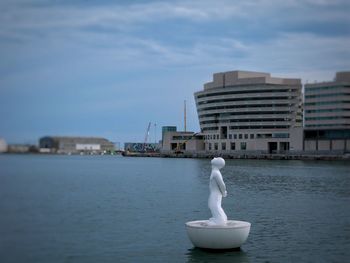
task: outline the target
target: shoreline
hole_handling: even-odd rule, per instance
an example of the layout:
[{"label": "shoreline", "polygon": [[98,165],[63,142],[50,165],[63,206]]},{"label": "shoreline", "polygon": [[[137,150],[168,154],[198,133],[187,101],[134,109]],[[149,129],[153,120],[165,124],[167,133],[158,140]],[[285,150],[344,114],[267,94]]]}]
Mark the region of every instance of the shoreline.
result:
[{"label": "shoreline", "polygon": [[342,154],[301,154],[303,153],[295,154],[266,154],[258,153],[260,154],[245,153],[247,154],[239,153],[234,154],[230,153],[191,153],[187,152],[181,153],[168,153],[151,152],[147,153],[135,152],[126,152],[114,154],[90,154],[86,153],[82,155],[80,154],[51,153],[15,152],[6,152],[0,154],[7,155],[26,155],[30,154],[37,155],[53,155],[82,156],[112,156],[135,157],[140,157],[163,158],[183,158],[206,159],[210,159],[216,157],[221,157],[225,159],[245,159],[268,160],[319,160],[323,161],[342,160],[350,160],[350,153]]},{"label": "shoreline", "polygon": [[210,159],[216,157],[222,157],[225,159],[251,159],[272,160],[323,160],[327,161],[334,160],[350,160],[350,154],[336,155],[331,154],[327,155],[295,154],[240,154],[218,153],[138,153],[132,152],[134,153],[124,153],[123,156],[126,157],[146,157],[169,158],[191,158],[206,159]]}]

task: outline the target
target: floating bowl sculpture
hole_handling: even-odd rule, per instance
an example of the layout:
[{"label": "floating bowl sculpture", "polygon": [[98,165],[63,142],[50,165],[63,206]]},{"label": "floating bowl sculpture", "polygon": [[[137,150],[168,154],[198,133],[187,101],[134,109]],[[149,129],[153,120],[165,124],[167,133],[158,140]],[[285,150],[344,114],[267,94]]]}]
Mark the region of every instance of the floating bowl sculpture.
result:
[{"label": "floating bowl sculpture", "polygon": [[243,221],[228,220],[225,226],[220,226],[210,225],[209,220],[199,220],[197,221],[191,221],[186,223],[186,228],[189,238],[195,247],[203,248],[208,249],[228,249],[239,248],[247,240],[250,230],[251,223]]}]

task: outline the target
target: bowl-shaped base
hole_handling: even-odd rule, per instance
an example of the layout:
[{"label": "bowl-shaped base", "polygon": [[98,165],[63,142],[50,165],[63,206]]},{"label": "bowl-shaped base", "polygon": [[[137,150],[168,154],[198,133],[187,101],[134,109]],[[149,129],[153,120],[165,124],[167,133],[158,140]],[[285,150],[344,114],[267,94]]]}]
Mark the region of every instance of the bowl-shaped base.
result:
[{"label": "bowl-shaped base", "polygon": [[228,220],[226,225],[213,225],[209,224],[209,220],[199,220],[197,221],[191,221],[186,223],[186,228],[189,238],[195,247],[203,248],[208,249],[228,249],[239,248],[247,239],[250,231],[251,223],[243,221]]}]

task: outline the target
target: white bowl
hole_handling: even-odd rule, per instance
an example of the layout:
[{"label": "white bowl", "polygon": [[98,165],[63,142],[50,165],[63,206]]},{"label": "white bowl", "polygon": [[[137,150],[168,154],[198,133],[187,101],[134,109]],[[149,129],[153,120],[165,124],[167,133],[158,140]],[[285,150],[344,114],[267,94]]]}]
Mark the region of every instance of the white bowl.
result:
[{"label": "white bowl", "polygon": [[226,225],[210,225],[208,220],[199,220],[197,221],[191,221],[186,223],[186,228],[189,238],[195,247],[210,249],[228,249],[239,248],[247,239],[250,231],[251,223],[243,221],[228,220]]}]

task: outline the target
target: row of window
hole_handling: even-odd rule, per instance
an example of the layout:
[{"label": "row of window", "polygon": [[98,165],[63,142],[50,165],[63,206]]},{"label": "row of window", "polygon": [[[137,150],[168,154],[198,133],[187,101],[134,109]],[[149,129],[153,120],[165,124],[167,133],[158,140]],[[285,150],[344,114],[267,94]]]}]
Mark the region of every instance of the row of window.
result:
[{"label": "row of window", "polygon": [[[241,134],[229,134],[228,137],[230,140],[235,139],[251,139],[258,138],[256,139],[271,138],[289,138],[289,133],[285,133],[261,134],[243,134],[239,133]],[[219,134],[213,134],[211,135],[204,135],[204,138],[207,140],[217,140],[220,138]]]},{"label": "row of window", "polygon": [[307,95],[304,97],[307,99],[316,98],[331,97],[347,96],[350,95],[350,93],[333,93],[329,94],[323,94]]},{"label": "row of window", "polygon": [[328,90],[337,89],[345,87],[346,88],[350,88],[350,86],[338,86],[340,85],[336,86],[335,84],[335,86],[319,87],[306,87],[305,89],[305,93],[311,92],[324,90]]},{"label": "row of window", "polygon": [[308,139],[312,139],[316,138],[323,139],[345,139],[350,138],[350,129],[346,129],[348,130],[309,130],[305,131],[305,138]]},{"label": "row of window", "polygon": [[310,110],[306,110],[305,113],[321,113],[328,112],[326,113],[331,112],[345,112],[350,111],[350,109],[347,109],[337,108],[335,109],[324,109]]},{"label": "row of window", "polygon": [[[256,129],[286,129],[291,127],[288,125],[243,125],[241,126],[229,126],[229,129],[234,130],[239,130]],[[203,131],[201,132],[210,131],[214,131],[219,129],[217,126],[215,127],[205,127],[201,129]],[[297,122],[299,122],[298,120]]]},{"label": "row of window", "polygon": [[[229,91],[223,92],[208,93],[200,95],[197,96],[198,99],[201,98],[209,97],[226,95],[243,94],[255,93],[258,94],[262,93],[281,92],[295,92],[298,90],[296,89],[264,89],[259,87],[259,89],[245,90],[237,90],[237,89]],[[227,87],[224,88],[227,89]],[[255,86],[254,88],[256,88]]]},{"label": "row of window", "polygon": [[239,98],[221,99],[217,99],[206,101],[204,101],[198,102],[198,105],[216,103],[228,102],[241,101],[253,101],[272,100],[290,100],[296,97],[288,96],[288,94],[285,96],[275,96],[259,97],[243,98]]},{"label": "row of window", "polygon": [[281,114],[289,114],[292,112],[290,111],[277,111],[274,109],[275,110],[267,111],[257,111],[239,112],[220,113],[205,114],[199,115],[199,118],[209,117],[213,117],[217,118],[233,116],[242,115],[262,115]]},{"label": "row of window", "polygon": [[348,123],[343,123],[341,124],[307,124],[304,126],[309,128],[316,127],[332,127],[345,126],[349,126],[350,128],[350,124]]},{"label": "row of window", "polygon": [[223,110],[248,108],[267,108],[288,107],[292,107],[296,104],[288,103],[278,103],[274,104],[253,104],[249,105],[245,104],[241,105],[234,105],[216,106],[210,106],[202,108],[197,108],[198,113],[200,112],[212,110]]},{"label": "row of window", "polygon": [[305,119],[306,121],[311,120],[328,120],[343,119],[350,119],[350,116],[323,116],[321,117],[306,117]]},{"label": "row of window", "polygon": [[201,126],[203,124],[207,124],[224,123],[238,123],[243,122],[247,123],[256,122],[280,122],[291,121],[291,118],[268,118],[262,119],[264,118],[261,118],[257,119],[240,119],[222,120],[218,120],[200,121]]},{"label": "row of window", "polygon": [[[211,150],[219,150],[218,148],[219,144],[217,143],[208,143],[208,148],[209,152]],[[246,142],[240,142],[240,150],[246,150],[247,146]],[[236,144],[235,142],[231,142],[230,145],[230,150],[236,150]],[[221,150],[227,150],[226,145],[226,143],[221,143]]]},{"label": "row of window", "polygon": [[345,104],[350,103],[350,100],[345,100],[347,101],[342,100],[344,101],[329,101],[313,102],[307,102],[306,101],[305,106],[313,106],[328,105],[340,104],[344,104],[345,102]]}]

